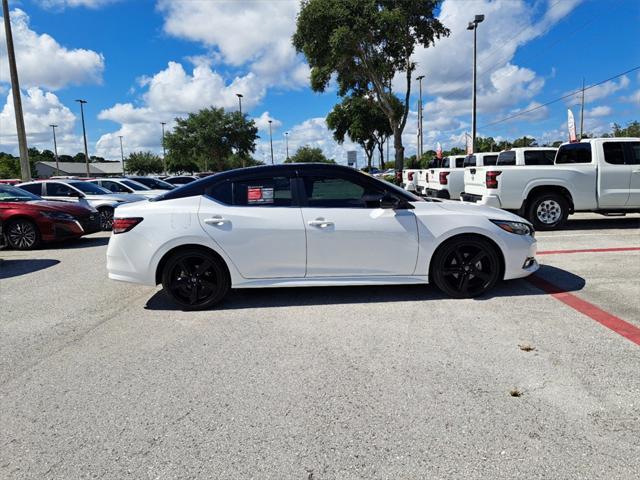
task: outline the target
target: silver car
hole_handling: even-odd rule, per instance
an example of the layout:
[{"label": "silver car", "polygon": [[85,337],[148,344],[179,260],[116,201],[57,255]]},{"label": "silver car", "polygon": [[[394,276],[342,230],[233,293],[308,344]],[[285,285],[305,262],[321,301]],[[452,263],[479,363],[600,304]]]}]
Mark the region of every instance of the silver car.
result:
[{"label": "silver car", "polygon": [[142,196],[149,199],[160,195],[166,193],[166,190],[152,189],[136,181],[126,178],[101,178],[99,179],[91,180],[91,182],[115,193],[130,193]]},{"label": "silver car", "polygon": [[95,209],[99,212],[101,228],[109,231],[112,227],[114,209],[121,204],[135,202],[145,200],[143,196],[128,194],[116,194],[90,182],[79,180],[55,179],[57,180],[51,180],[28,182],[17,185],[18,187],[40,196],[48,200],[62,201],[83,203]]}]

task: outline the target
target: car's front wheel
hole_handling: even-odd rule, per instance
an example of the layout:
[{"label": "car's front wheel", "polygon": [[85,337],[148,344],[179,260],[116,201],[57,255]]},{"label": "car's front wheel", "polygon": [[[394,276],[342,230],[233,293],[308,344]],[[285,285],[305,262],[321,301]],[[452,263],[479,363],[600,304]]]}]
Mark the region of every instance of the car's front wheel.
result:
[{"label": "car's front wheel", "polygon": [[223,300],[230,288],[230,280],[228,272],[220,260],[203,250],[197,249],[189,249],[177,252],[166,261],[162,274],[162,285],[168,296],[185,310],[200,310],[210,308]]},{"label": "car's front wheel", "polygon": [[438,288],[448,295],[455,298],[469,298],[479,296],[492,288],[501,277],[501,264],[499,255],[494,247],[489,241],[474,237],[465,238],[461,237],[448,241],[435,252],[431,265],[431,277]]},{"label": "car's front wheel", "polygon": [[103,231],[110,231],[112,228],[114,213],[114,209],[110,207],[103,207],[98,209],[99,215],[100,226]]},{"label": "car's front wheel", "polygon": [[19,250],[28,250],[36,248],[40,242],[40,233],[36,225],[32,221],[24,219],[19,219],[11,222],[7,227],[5,233],[7,242],[11,248]]}]

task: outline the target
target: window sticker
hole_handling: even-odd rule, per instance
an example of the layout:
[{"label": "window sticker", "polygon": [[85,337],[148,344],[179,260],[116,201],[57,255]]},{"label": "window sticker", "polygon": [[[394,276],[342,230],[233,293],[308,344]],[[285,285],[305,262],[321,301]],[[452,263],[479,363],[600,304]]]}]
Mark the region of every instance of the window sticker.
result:
[{"label": "window sticker", "polygon": [[274,204],[274,189],[260,186],[247,186],[247,204]]}]

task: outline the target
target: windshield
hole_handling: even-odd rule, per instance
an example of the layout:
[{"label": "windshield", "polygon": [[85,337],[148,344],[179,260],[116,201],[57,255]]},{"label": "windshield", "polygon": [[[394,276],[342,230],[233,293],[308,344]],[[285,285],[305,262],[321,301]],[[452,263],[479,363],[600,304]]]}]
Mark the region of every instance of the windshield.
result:
[{"label": "windshield", "polygon": [[68,182],[69,185],[77,189],[86,194],[94,195],[98,195],[113,194],[108,190],[93,183],[87,182],[79,181],[77,182]]},{"label": "windshield", "polygon": [[27,201],[40,200],[42,198],[25,190],[7,185],[0,184],[0,201]]},{"label": "windshield", "polygon": [[129,180],[122,180],[118,183],[120,183],[129,187],[134,190],[139,191],[146,190],[150,190],[149,188],[135,181]]},{"label": "windshield", "polygon": [[175,186],[169,183],[159,179],[148,177],[135,177],[133,180],[146,186],[150,188],[153,188],[166,190],[170,190],[175,188]]}]

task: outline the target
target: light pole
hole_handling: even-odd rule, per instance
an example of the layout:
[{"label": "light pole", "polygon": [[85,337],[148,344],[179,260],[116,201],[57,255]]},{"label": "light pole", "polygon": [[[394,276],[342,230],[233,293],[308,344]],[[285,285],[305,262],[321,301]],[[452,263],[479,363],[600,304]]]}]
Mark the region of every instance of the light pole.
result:
[{"label": "light pole", "polygon": [[4,22],[11,83],[18,141],[20,156],[21,180],[26,181],[31,181],[31,171],[29,162],[27,141],[23,113],[20,88],[15,55],[11,25],[9,14],[8,0],[2,0],[3,14]]},{"label": "light pole", "polygon": [[58,126],[59,125],[51,124],[52,129],[53,133],[54,151],[55,160],[56,164],[56,174],[60,176],[59,163],[59,159],[57,149],[56,131],[55,130]]},{"label": "light pole", "polygon": [[580,140],[582,140],[583,135],[584,117],[584,113],[585,93],[585,80],[583,76],[582,88],[581,107],[581,111],[580,132]]},{"label": "light pole", "polygon": [[239,113],[242,114],[242,101],[243,95],[239,93],[236,93],[237,98],[238,96],[239,106]]},{"label": "light pole", "polygon": [[272,128],[272,120],[268,120],[269,125],[270,141],[270,146],[271,160],[273,166],[274,164],[274,156],[273,147]]},{"label": "light pole", "polygon": [[121,134],[119,137],[121,153],[121,158],[123,171],[123,175],[127,174],[126,173],[125,166],[124,154],[123,149],[123,137]]},{"label": "light pole", "polygon": [[89,160],[86,132],[85,124],[84,115],[83,105],[88,102],[82,99],[74,100],[80,104],[81,112],[82,126],[83,130],[84,148],[85,157],[86,165],[86,169],[87,177],[90,177]]},{"label": "light pole", "polygon": [[285,135],[286,153],[286,160],[289,160],[289,153],[288,142],[288,138],[289,132],[285,132],[284,135]]},{"label": "light pole", "polygon": [[165,136],[165,128],[166,122],[161,122],[162,130],[162,138],[163,158],[163,165],[164,173],[166,173],[166,157]]},{"label": "light pole", "polygon": [[478,24],[484,21],[485,16],[483,14],[475,15],[474,20],[468,24],[467,30],[473,30],[474,34],[473,47],[473,72],[472,117],[472,153],[475,152],[476,138],[476,85],[477,75],[476,70],[477,58],[476,54],[477,46],[477,32]]},{"label": "light pole", "polygon": [[419,127],[418,132],[419,130],[418,153],[418,161],[420,161],[422,157],[423,153],[423,114],[422,91],[422,80],[426,77],[423,75],[421,75],[416,78],[419,82],[419,104],[418,119]]}]

